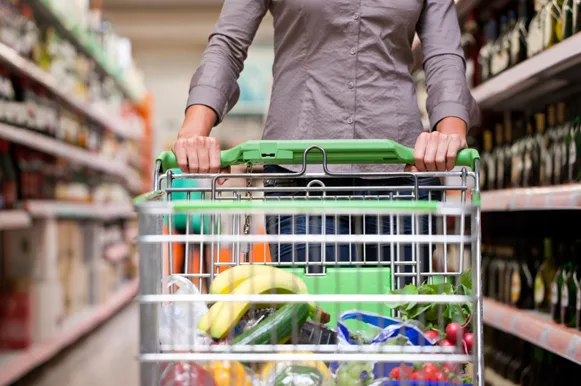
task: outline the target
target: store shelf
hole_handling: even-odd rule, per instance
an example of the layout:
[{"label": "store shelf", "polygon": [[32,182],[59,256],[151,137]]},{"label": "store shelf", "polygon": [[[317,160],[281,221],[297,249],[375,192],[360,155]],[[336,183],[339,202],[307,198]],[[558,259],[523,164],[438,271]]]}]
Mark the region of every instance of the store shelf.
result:
[{"label": "store shelf", "polygon": [[0,231],[5,230],[20,229],[28,227],[31,223],[31,219],[29,215],[26,211],[22,210],[0,210]]},{"label": "store shelf", "polygon": [[101,112],[86,102],[74,96],[70,90],[62,89],[58,84],[52,75],[48,74],[35,64],[19,55],[15,50],[1,43],[0,44],[0,60],[8,64],[18,71],[49,90],[51,92],[73,108],[81,112],[91,119],[120,136],[126,138],[136,138],[136,133],[128,131],[123,123],[118,119],[113,119],[105,112]]},{"label": "store shelf", "polygon": [[129,257],[130,252],[130,248],[128,244],[123,242],[119,242],[105,248],[104,256],[106,260],[113,263],[118,262],[124,260]]},{"label": "store shelf", "polygon": [[87,43],[83,41],[83,36],[75,28],[68,26],[63,22],[63,18],[58,15],[48,6],[44,0],[28,0],[28,2],[34,10],[37,15],[42,19],[55,28],[61,36],[75,46],[81,53],[89,58],[92,58],[96,65],[98,72],[102,74],[111,77],[125,96],[134,102],[139,103],[143,98],[142,93],[134,90],[121,80],[121,74],[115,74],[112,69],[108,69],[104,63],[104,59],[98,57],[98,54],[91,49]]},{"label": "store shelf", "polygon": [[555,323],[547,316],[535,312],[520,310],[512,307],[506,306],[493,300],[484,299],[484,323],[507,333],[511,334],[581,365],[581,332],[570,329]]},{"label": "store shelf", "polygon": [[124,173],[125,163],[108,159],[101,155],[96,154],[75,146],[67,144],[52,138],[30,130],[0,123],[0,137],[8,140],[11,142],[20,144],[42,152],[67,159],[74,162],[91,168],[97,170],[125,178],[128,178]]},{"label": "store shelf", "polygon": [[572,184],[570,185],[564,185],[548,187],[524,188],[510,189],[494,191],[486,191],[481,193],[481,209],[488,212],[501,211],[543,210],[570,209],[581,209],[581,184]]},{"label": "store shelf", "polygon": [[130,204],[96,204],[74,203],[51,201],[30,200],[25,202],[24,207],[33,218],[79,218],[96,219],[106,221],[115,219],[132,218],[135,216],[133,208]]},{"label": "store shelf", "polygon": [[[536,99],[552,93],[569,85],[576,85],[580,75],[578,70],[573,67],[581,63],[581,34],[577,34],[531,58],[505,71],[499,75],[473,89],[472,94],[482,108],[496,109],[517,108],[527,105]],[[517,94],[519,98],[514,98]]]},{"label": "store shelf", "polygon": [[97,326],[108,319],[123,306],[129,302],[136,295],[138,286],[137,278],[116,293],[112,297],[108,303],[100,306],[93,307],[84,312],[77,318],[68,323],[61,328],[61,333],[53,339],[42,343],[37,344],[27,350],[22,352],[0,353],[0,386],[5,386],[9,385],[27,373],[52,357],[60,351],[91,331]]}]

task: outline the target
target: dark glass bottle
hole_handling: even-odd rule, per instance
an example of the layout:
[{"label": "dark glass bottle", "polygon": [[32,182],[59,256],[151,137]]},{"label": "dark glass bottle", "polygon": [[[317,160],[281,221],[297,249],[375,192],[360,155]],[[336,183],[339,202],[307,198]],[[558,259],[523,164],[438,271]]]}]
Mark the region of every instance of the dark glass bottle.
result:
[{"label": "dark glass bottle", "polygon": [[573,33],[573,14],[574,0],[564,0],[563,2],[561,15],[562,23],[562,40],[569,38]]},{"label": "dark glass bottle", "polygon": [[526,136],[524,140],[524,151],[523,156],[524,162],[523,169],[522,186],[527,187],[532,187],[536,185],[537,181],[536,177],[539,173],[539,154],[537,150],[537,144],[533,132],[533,123],[528,120],[526,128]]},{"label": "dark glass bottle", "polygon": [[498,123],[495,127],[495,147],[493,151],[493,155],[495,164],[496,172],[495,171],[496,177],[494,185],[496,189],[502,189],[504,186],[504,175],[505,177],[504,168],[505,164],[504,157],[505,159],[504,140],[504,130],[502,124]]},{"label": "dark glass bottle", "polygon": [[528,4],[528,0],[518,0],[518,19],[511,32],[511,67],[527,59],[527,37],[528,25],[530,21],[529,17]]},{"label": "dark glass bottle", "polygon": [[579,291],[580,285],[579,281],[580,261],[578,246],[576,243],[571,243],[567,258],[571,263],[568,270],[565,273],[561,290],[561,323],[568,327],[573,328],[577,328],[577,311],[576,307],[577,303],[577,296]]},{"label": "dark glass bottle", "polygon": [[483,132],[482,139],[483,137],[483,152],[481,156],[481,166],[480,177],[482,188],[482,190],[495,190],[495,185],[496,167],[494,161],[494,156],[492,148],[492,133],[488,130]]},{"label": "dark glass bottle", "polygon": [[544,260],[537,271],[535,279],[535,307],[539,312],[551,313],[551,286],[556,270],[552,247],[552,243],[551,239],[547,238],[544,241]]},{"label": "dark glass bottle", "polygon": [[512,273],[511,294],[511,304],[516,307],[522,309],[534,309],[534,277],[535,273],[534,271],[535,259],[539,258],[534,253],[535,249],[528,246],[526,240],[520,239],[517,244],[516,254],[517,260],[517,269]]},{"label": "dark glass bottle", "polygon": [[553,320],[557,323],[561,323],[561,290],[563,286],[564,278],[569,267],[567,256],[566,244],[562,241],[558,243],[555,259],[556,270],[551,285],[551,315]]},{"label": "dark glass bottle", "polygon": [[485,82],[492,77],[491,66],[491,61],[493,53],[493,47],[496,39],[498,35],[498,24],[493,18],[486,23],[485,31],[486,41],[480,50],[479,55],[479,66],[481,70],[481,82]]},{"label": "dark glass bottle", "polygon": [[512,159],[513,135],[512,117],[510,113],[506,111],[504,119],[504,128],[503,163],[504,161],[503,171],[502,189],[509,188],[511,185],[513,160]]},{"label": "dark glass bottle", "polygon": [[534,173],[535,184],[536,186],[547,185],[547,167],[550,163],[551,158],[546,151],[546,144],[547,138],[545,134],[546,124],[546,117],[544,113],[537,113],[535,116],[536,129],[535,140],[535,150],[537,154],[538,168]]}]

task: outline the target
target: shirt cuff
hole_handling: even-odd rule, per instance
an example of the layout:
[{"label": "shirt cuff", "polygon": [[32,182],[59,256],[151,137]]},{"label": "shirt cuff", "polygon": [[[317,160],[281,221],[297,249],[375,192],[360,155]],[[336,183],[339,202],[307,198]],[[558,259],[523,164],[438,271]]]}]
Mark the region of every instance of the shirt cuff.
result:
[{"label": "shirt cuff", "polygon": [[468,109],[460,103],[452,102],[445,102],[437,105],[433,110],[430,116],[431,131],[434,131],[436,129],[436,125],[443,119],[449,117],[456,117],[463,120],[466,124],[468,130],[470,127],[470,115]]},{"label": "shirt cuff", "polygon": [[218,125],[223,119],[228,109],[228,100],[222,91],[214,87],[205,85],[196,85],[190,89],[187,105],[186,109],[193,105],[203,105],[213,109],[217,116],[216,125]]}]

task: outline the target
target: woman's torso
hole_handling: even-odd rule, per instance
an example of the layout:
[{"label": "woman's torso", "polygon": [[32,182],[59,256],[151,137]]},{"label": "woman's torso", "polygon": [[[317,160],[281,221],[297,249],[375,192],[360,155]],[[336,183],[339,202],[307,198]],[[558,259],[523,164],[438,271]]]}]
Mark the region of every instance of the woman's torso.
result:
[{"label": "woman's torso", "polygon": [[[423,0],[271,0],[270,8],[274,21],[275,60],[273,70],[274,81],[269,111],[263,139],[366,139],[387,138],[412,147],[422,129],[413,80],[410,71],[413,64],[411,45],[423,5]],[[377,171],[378,167],[368,166],[357,170]]]}]

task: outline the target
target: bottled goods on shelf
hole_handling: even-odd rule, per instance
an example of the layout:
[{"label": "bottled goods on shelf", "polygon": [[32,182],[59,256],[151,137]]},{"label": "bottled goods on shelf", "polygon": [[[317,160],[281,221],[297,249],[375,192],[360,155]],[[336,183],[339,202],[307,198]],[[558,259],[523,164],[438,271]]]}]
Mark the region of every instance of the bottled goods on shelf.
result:
[{"label": "bottled goods on shelf", "polygon": [[491,190],[520,187],[547,186],[577,182],[581,181],[581,96],[566,102],[548,105],[544,110],[531,114],[508,112],[494,126],[494,133],[490,130],[486,130],[482,133],[480,144],[482,157],[481,178],[481,190]]},{"label": "bottled goods on shelf", "polygon": [[130,203],[130,197],[126,189],[104,177],[91,169],[78,167],[63,159],[58,158],[21,146],[12,144],[0,138],[0,209],[7,209],[14,208],[20,200],[51,200],[87,203],[95,202],[102,203],[108,202],[117,203]]},{"label": "bottled goods on shelf", "polygon": [[485,384],[493,386],[499,386],[507,384],[525,386],[561,386],[573,384],[570,376],[579,372],[578,365],[568,360],[502,331],[493,328],[489,326],[484,326],[484,345],[483,350],[485,365]]},{"label": "bottled goods on shelf", "polygon": [[482,251],[483,295],[497,301],[520,309],[534,310],[549,317],[555,322],[577,330],[581,330],[581,240],[556,239],[546,238],[540,243],[534,240],[524,239],[511,240],[501,243],[492,243],[484,245]]},{"label": "bottled goods on shelf", "polygon": [[[581,31],[581,2],[577,0],[512,0],[501,4],[507,3],[501,10],[497,8],[498,2],[493,6],[483,1],[482,9],[476,9],[467,14],[463,24],[463,33],[462,44],[465,51],[467,63],[467,74],[470,85],[474,87],[498,75],[504,71],[543,51]],[[481,16],[478,20],[475,15]]]}]

